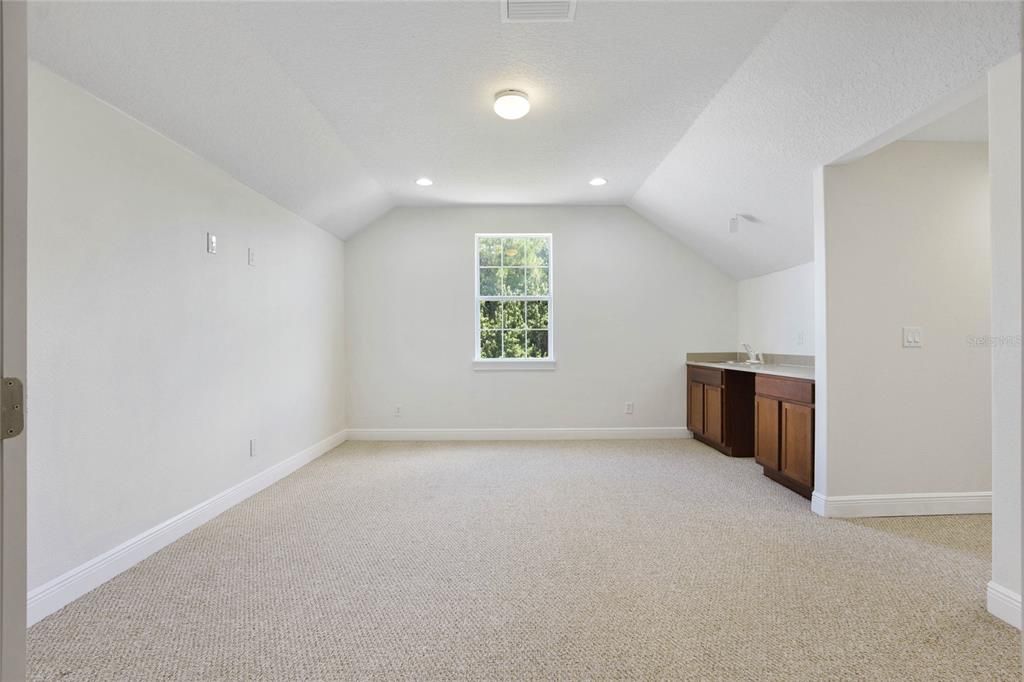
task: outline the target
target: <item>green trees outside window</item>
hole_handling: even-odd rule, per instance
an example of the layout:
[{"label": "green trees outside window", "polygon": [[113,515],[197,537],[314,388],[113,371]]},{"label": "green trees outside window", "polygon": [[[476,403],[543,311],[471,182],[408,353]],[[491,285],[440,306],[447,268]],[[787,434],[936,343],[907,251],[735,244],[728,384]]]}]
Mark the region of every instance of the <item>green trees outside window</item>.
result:
[{"label": "green trees outside window", "polygon": [[524,235],[477,235],[477,274],[478,334],[479,340],[478,355],[479,359],[541,359],[550,357],[551,263],[551,235]]}]

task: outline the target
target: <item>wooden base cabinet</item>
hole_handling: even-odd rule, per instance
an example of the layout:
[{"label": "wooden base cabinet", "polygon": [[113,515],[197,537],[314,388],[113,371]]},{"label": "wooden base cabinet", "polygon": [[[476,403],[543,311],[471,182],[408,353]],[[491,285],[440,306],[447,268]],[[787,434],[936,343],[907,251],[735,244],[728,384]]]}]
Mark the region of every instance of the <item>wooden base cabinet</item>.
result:
[{"label": "wooden base cabinet", "polygon": [[708,441],[717,446],[724,445],[724,424],[723,419],[724,371],[709,368],[691,367],[687,371],[688,387],[688,427],[695,437]]},{"label": "wooden base cabinet", "polygon": [[730,456],[744,457],[753,456],[753,374],[746,372],[729,371],[697,366],[687,366],[687,425],[694,438]]},{"label": "wooden base cabinet", "polygon": [[765,475],[808,498],[813,491],[814,453],[814,381],[763,375],[758,375],[755,384],[755,459],[762,466]]}]

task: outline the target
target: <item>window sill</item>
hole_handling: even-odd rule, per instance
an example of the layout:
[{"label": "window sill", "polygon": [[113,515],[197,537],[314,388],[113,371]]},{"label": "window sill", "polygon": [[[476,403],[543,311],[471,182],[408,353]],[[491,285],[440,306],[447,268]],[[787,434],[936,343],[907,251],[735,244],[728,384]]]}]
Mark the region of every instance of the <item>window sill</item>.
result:
[{"label": "window sill", "polygon": [[556,363],[555,359],[533,360],[501,359],[495,360],[474,360],[472,364],[474,371],[551,371],[556,369]]}]

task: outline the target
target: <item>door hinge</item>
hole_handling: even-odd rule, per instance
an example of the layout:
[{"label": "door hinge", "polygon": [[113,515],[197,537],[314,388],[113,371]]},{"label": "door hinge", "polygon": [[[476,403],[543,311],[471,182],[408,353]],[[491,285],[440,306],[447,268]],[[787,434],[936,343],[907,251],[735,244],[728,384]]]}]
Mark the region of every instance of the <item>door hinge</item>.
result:
[{"label": "door hinge", "polygon": [[6,439],[15,437],[21,434],[24,428],[24,392],[21,380],[11,377],[4,377],[0,389],[0,424],[2,424],[2,438]]}]

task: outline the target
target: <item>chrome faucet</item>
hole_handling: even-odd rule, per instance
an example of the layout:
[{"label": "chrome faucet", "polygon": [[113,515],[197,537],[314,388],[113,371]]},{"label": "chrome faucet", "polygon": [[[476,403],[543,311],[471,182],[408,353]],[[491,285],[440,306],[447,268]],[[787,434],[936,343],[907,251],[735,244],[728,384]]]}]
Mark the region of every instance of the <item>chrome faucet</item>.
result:
[{"label": "chrome faucet", "polygon": [[752,348],[749,344],[743,343],[742,346],[747,354],[748,356],[748,363],[753,364],[763,364],[763,358],[762,353],[758,352],[754,352]]}]

